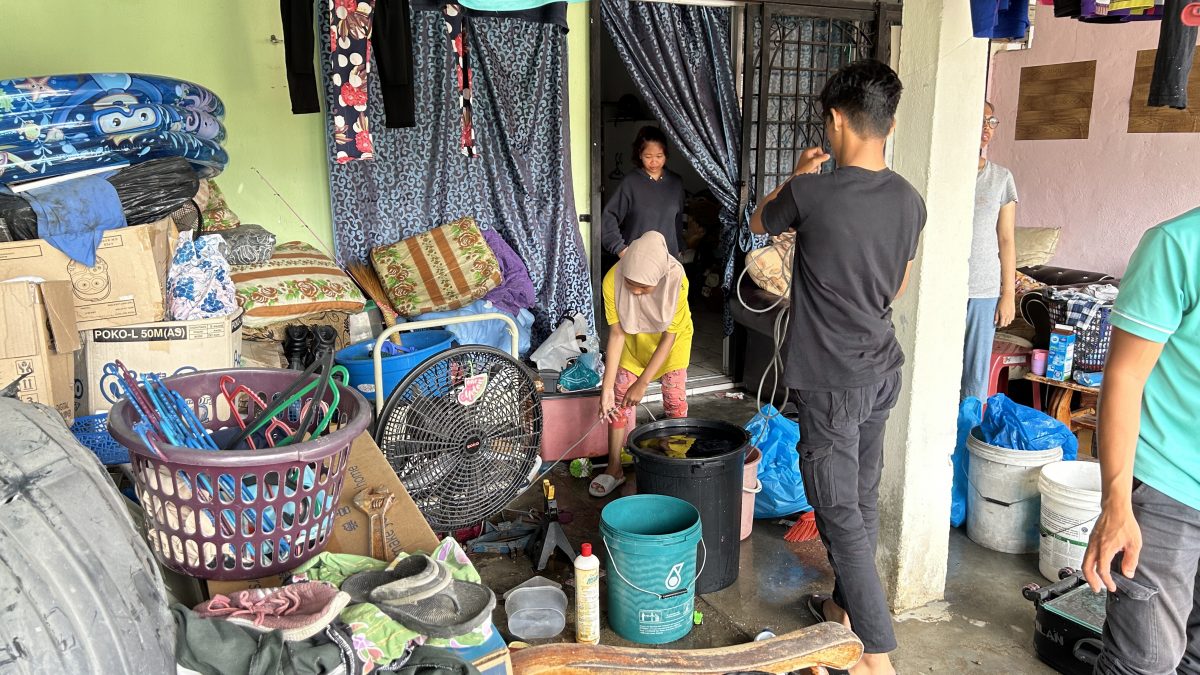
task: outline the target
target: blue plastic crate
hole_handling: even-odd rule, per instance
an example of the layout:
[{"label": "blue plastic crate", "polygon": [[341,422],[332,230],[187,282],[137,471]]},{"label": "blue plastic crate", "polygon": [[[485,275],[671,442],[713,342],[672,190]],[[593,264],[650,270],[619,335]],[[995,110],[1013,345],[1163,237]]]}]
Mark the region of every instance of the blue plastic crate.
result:
[{"label": "blue plastic crate", "polygon": [[106,465],[124,464],[130,461],[128,450],[114,439],[107,430],[107,413],[96,415],[77,417],[71,427],[72,432],[80,443],[94,452],[102,463]]}]

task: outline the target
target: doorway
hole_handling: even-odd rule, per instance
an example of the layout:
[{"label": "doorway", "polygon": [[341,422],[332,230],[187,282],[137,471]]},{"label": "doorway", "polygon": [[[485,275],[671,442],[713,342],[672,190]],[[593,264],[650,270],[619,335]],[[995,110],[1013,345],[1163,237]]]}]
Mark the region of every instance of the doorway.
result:
[{"label": "doorway", "polygon": [[[870,58],[888,61],[892,26],[899,24],[900,4],[837,0],[768,3],[740,3],[717,0],[708,4],[730,8],[731,61],[742,107],[741,212],[759,195],[769,192],[789,176],[799,153],[808,147],[825,145],[819,94],[829,74],[852,61]],[[726,297],[722,287],[726,261],[720,257],[720,206],[683,154],[675,152],[667,166],[682,177],[687,195],[688,245],[680,245],[690,284],[689,300],[695,332],[688,384],[689,394],[731,388],[743,380],[746,338],[743,327],[733,324],[733,334],[726,336]],[[599,252],[603,206],[622,178],[635,169],[631,144],[641,126],[658,124],[623,63],[602,20],[598,0],[592,3],[591,41],[592,219],[591,251]],[[593,252],[591,265],[598,326],[605,326],[600,281],[612,262]],[[743,254],[734,253],[734,280],[741,271]],[[769,27],[766,42],[762,38],[764,25]]]}]

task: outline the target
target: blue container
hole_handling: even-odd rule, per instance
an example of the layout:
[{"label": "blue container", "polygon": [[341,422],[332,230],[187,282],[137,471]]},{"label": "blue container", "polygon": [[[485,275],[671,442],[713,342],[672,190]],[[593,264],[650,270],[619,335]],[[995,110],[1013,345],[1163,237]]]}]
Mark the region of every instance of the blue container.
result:
[{"label": "blue container", "polygon": [[[444,330],[423,330],[399,333],[402,346],[415,350],[405,354],[382,356],[382,384],[385,397],[389,395],[406,375],[428,358],[450,348],[454,340],[454,334]],[[375,399],[374,367],[371,352],[375,339],[354,344],[335,353],[335,362],[347,368],[349,375],[349,383],[370,401]]]},{"label": "blue container", "polygon": [[701,516],[698,510],[686,501],[668,496],[647,494],[620,498],[607,505],[601,513],[600,533],[607,552],[608,621],[613,630],[624,639],[643,644],[666,644],[685,637],[692,629],[696,582],[703,569],[703,559],[697,568],[697,548],[702,542]]},{"label": "blue container", "polygon": [[107,429],[107,413],[95,415],[76,417],[71,427],[71,431],[80,444],[92,450],[103,465],[112,465],[130,463],[128,450],[114,439]]}]

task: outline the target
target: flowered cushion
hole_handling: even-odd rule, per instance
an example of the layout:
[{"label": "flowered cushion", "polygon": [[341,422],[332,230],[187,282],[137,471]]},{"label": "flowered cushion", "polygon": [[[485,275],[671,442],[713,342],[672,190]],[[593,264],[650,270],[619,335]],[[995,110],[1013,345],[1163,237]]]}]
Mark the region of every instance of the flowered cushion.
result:
[{"label": "flowered cushion", "polygon": [[237,228],[240,224],[240,219],[227,205],[222,192],[215,182],[208,180],[201,180],[204,185],[197,194],[205,202],[202,207],[202,232],[213,232]]},{"label": "flowered cushion", "polygon": [[359,312],[365,306],[365,300],[357,286],[331,259],[307,243],[294,241],[278,245],[271,259],[263,265],[234,266],[232,276],[237,288],[238,299],[244,312],[245,326],[256,327],[327,311]]},{"label": "flowered cushion", "polygon": [[394,244],[375,248],[371,253],[371,260],[394,309],[402,316],[410,317],[426,313],[458,309],[484,296],[501,282],[502,278],[497,258],[484,239],[473,218],[466,217]]}]

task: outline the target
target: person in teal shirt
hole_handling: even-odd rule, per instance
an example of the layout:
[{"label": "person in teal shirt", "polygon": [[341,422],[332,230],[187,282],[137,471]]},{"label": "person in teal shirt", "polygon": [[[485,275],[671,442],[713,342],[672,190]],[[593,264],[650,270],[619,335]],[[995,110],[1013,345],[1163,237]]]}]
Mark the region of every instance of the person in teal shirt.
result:
[{"label": "person in teal shirt", "polygon": [[1112,344],[1103,381],[1099,421],[1102,480],[1102,512],[1093,531],[1083,565],[1085,577],[1095,592],[1106,587],[1108,594],[1103,652],[1094,672],[1105,675],[1200,673],[1200,429],[1197,406],[1200,402],[1200,208],[1148,230],[1132,257],[1111,316]]}]

